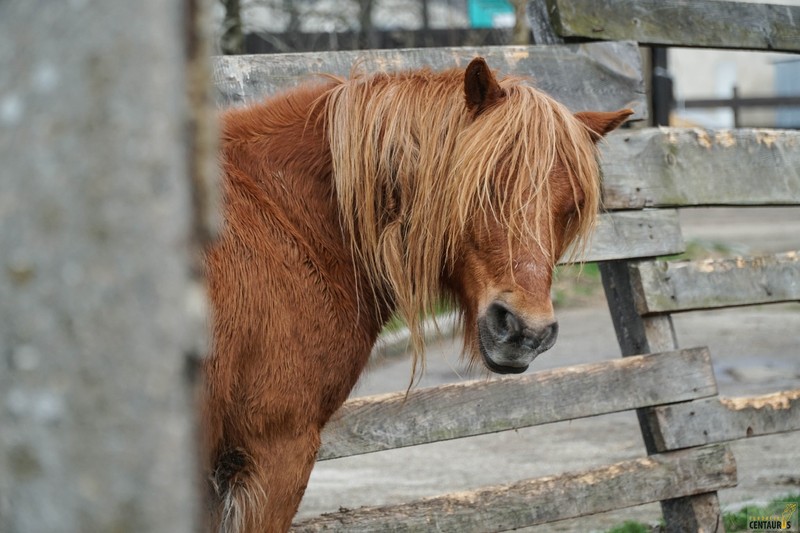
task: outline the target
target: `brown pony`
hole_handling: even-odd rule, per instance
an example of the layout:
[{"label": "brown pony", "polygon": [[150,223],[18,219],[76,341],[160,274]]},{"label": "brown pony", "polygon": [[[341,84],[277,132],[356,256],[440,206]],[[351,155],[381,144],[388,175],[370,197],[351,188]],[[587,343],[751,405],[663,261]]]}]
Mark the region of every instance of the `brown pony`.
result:
[{"label": "brown pony", "polygon": [[213,348],[205,367],[204,424],[213,529],[221,531],[287,531],[302,497],[320,444],[320,430],[349,394],[364,367],[382,324],[397,311],[409,324],[416,363],[422,352],[420,317],[442,298],[451,298],[461,310],[465,331],[465,350],[496,373],[523,372],[535,356],[553,346],[558,331],[549,294],[553,266],[568,246],[590,233],[598,211],[599,186],[596,140],[623,122],[631,111],[573,114],[551,98],[513,78],[497,81],[483,59],[477,58],[464,69],[435,73],[425,70],[367,76],[296,89],[252,107],[228,111],[223,117],[221,154],[225,227],[207,256],[207,273],[213,310]]}]

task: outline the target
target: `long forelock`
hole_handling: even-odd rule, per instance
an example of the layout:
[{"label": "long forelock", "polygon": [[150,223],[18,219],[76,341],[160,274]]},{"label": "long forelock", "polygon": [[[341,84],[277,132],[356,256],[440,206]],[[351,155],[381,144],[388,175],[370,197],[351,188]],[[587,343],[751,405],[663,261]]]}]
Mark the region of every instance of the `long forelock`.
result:
[{"label": "long forelock", "polygon": [[[478,212],[499,222],[508,229],[508,241],[538,246],[554,267],[562,252],[558,245],[568,245],[577,240],[572,250],[579,252],[585,247],[594,226],[599,205],[599,177],[596,148],[585,128],[566,107],[541,92],[515,80],[505,88],[506,102],[471,125],[463,134],[467,140],[459,157],[459,169],[463,197],[459,204],[462,209],[459,215],[462,224],[469,220],[470,213]],[[557,211],[554,201],[553,174],[560,163],[570,183],[576,210],[563,243],[544,237],[553,234]]]},{"label": "long forelock", "polygon": [[[376,296],[385,295],[410,328],[415,367],[423,351],[421,318],[442,298],[441,282],[443,274],[452,266],[468,225],[478,216],[494,217],[509,229],[508,240],[541,246],[554,265],[561,251],[542,238],[555,224],[549,177],[559,161],[566,166],[576,203],[580,194],[585,198],[568,229],[567,241],[589,236],[600,202],[595,148],[585,129],[566,108],[544,94],[512,78],[501,81],[506,98],[475,118],[466,109],[463,90],[463,70],[436,74],[426,70],[403,73],[356,77],[333,87],[326,96],[326,123],[331,148],[334,182],[344,232],[351,237],[353,255],[365,271]],[[531,221],[530,212],[541,214]]]}]

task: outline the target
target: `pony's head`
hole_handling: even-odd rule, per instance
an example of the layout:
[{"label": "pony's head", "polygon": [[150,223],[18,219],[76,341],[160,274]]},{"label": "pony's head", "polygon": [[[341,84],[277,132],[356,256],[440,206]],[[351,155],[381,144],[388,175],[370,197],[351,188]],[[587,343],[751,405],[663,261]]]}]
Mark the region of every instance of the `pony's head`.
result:
[{"label": "pony's head", "polygon": [[457,302],[464,323],[466,351],[483,360],[492,372],[523,372],[535,356],[553,346],[558,330],[550,297],[553,267],[567,249],[579,250],[591,233],[599,207],[599,174],[596,141],[622,123],[633,111],[571,113],[562,105],[516,78],[496,79],[483,59],[475,58],[466,69],[436,74],[426,70],[355,78],[334,87],[327,96],[327,124],[332,156],[334,181],[345,231],[351,236],[354,256],[367,274],[374,292],[395,307],[410,327],[415,354],[422,354],[420,317],[444,297]]}]

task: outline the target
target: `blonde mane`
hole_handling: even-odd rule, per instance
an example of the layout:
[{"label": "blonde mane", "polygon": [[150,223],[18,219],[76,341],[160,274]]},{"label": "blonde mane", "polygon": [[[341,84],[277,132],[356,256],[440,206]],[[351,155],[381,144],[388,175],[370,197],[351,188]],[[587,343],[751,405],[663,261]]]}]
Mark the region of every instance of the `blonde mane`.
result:
[{"label": "blonde mane", "polygon": [[515,241],[541,247],[553,266],[559,259],[555,243],[544,245],[540,236],[548,229],[550,236],[555,222],[549,176],[562,164],[570,180],[577,209],[568,226],[565,246],[576,240],[580,251],[595,222],[599,201],[599,181],[596,149],[585,126],[562,105],[516,78],[506,78],[499,82],[506,96],[498,104],[475,116],[465,106],[463,69],[437,73],[421,71],[355,77],[338,83],[325,96],[325,116],[332,157],[334,183],[344,230],[351,236],[354,257],[362,264],[374,288],[388,297],[410,329],[415,368],[423,350],[421,320],[443,296],[441,289],[442,274],[452,267],[466,228],[478,216],[493,217],[509,228],[509,243]]}]

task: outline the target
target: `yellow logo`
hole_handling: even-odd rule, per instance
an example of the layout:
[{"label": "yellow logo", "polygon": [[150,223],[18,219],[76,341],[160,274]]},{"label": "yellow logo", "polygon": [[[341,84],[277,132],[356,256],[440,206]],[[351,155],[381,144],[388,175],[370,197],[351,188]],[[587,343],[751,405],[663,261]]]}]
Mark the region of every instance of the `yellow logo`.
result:
[{"label": "yellow logo", "polygon": [[748,528],[752,531],[770,532],[791,531],[800,531],[798,523],[798,507],[797,503],[791,502],[779,502],[770,506],[769,512],[761,511],[752,515],[748,511]]}]

